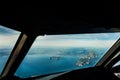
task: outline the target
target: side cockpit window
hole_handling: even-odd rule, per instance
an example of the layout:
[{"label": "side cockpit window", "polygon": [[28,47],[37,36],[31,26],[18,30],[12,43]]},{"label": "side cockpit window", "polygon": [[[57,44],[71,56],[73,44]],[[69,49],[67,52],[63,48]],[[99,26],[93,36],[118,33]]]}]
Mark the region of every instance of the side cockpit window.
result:
[{"label": "side cockpit window", "polygon": [[0,75],[1,73],[4,68],[7,61],[14,46],[20,34],[21,33],[12,29],[10,29],[6,27],[0,25]]}]

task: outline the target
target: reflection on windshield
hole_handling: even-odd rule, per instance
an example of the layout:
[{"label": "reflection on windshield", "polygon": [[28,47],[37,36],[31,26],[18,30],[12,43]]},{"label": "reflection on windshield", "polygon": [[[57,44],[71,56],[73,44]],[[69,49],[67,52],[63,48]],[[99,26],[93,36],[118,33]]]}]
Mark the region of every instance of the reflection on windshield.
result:
[{"label": "reflection on windshield", "polygon": [[4,27],[0,25],[0,75],[4,67],[11,52],[19,36],[20,32],[18,32],[14,30]]},{"label": "reflection on windshield", "polygon": [[113,67],[119,66],[120,65],[120,61],[118,61]]},{"label": "reflection on windshield", "polygon": [[101,33],[97,34],[78,34],[60,35],[49,35],[41,36],[37,37],[37,38],[31,48],[23,61],[16,72],[15,75],[21,77],[21,78],[25,78],[33,76],[37,76],[58,72],[65,71],[69,71],[84,68],[91,67],[95,66],[97,62],[101,59],[111,46],[117,41],[120,36],[120,33]]},{"label": "reflection on windshield", "polygon": [[[114,65],[113,66],[112,72],[119,78],[120,78],[120,61],[119,61]],[[120,52],[118,53],[119,55],[120,53]]]}]

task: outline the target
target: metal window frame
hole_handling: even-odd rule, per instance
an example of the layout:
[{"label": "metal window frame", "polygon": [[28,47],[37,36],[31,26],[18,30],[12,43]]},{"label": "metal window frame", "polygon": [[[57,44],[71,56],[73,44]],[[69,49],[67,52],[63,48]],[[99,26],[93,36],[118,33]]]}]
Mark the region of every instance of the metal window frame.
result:
[{"label": "metal window frame", "polygon": [[[15,73],[17,69],[26,55],[28,51],[33,43],[37,36],[38,35],[33,35],[29,34],[21,33],[18,40],[17,41],[17,42],[14,47],[13,51],[12,51],[8,60],[4,68],[0,78],[1,79],[7,76],[9,77],[14,76]],[[105,68],[106,65],[110,60],[111,59],[117,54],[116,49],[120,47],[120,37],[117,42],[111,47],[105,55],[106,56],[102,56],[104,57],[98,62],[96,66],[104,66]]]},{"label": "metal window frame", "polygon": [[111,63],[113,57],[114,59],[114,56],[116,56],[119,50],[120,46],[120,37],[114,44],[107,52],[102,58],[96,65],[97,66],[102,66],[106,68],[107,66],[107,64],[108,66],[110,62]]},{"label": "metal window frame", "polygon": [[32,35],[21,33],[12,51],[9,58],[8,59],[8,60],[1,74],[0,79],[4,78],[5,77],[13,77],[17,69],[22,61],[26,55],[29,49],[36,38],[36,35]]}]

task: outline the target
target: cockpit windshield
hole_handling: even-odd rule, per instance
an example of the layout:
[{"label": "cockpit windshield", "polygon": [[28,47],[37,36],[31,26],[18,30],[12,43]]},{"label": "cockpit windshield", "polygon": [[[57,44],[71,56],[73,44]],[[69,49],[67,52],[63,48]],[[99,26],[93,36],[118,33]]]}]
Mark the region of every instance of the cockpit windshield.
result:
[{"label": "cockpit windshield", "polygon": [[20,32],[10,29],[0,25],[0,75],[2,71],[5,66],[6,62],[7,62],[8,58],[9,57],[12,50],[20,34]]},{"label": "cockpit windshield", "polygon": [[38,36],[27,54],[19,67],[16,72],[15,75],[20,77],[22,78],[26,78],[34,76],[38,76],[52,73],[64,71],[68,71],[85,68],[95,66],[96,64],[105,54],[111,47],[120,37],[120,33],[94,33],[90,34],[74,34],[56,35],[50,35]]}]

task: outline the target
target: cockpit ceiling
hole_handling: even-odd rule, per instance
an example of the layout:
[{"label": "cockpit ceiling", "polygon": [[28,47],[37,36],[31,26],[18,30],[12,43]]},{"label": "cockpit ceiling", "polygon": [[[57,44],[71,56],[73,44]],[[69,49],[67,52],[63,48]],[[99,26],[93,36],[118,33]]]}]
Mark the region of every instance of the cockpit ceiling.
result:
[{"label": "cockpit ceiling", "polygon": [[[96,32],[101,32],[116,31],[120,31],[120,27],[119,29],[120,23],[120,16],[106,16],[108,15],[100,16],[92,16],[94,15],[88,16],[82,16],[82,10],[79,11],[78,9],[70,8],[71,9],[65,8],[66,9],[49,8],[31,8],[25,7],[27,8],[19,8],[14,10],[14,9],[8,11],[2,12],[4,13],[8,13],[5,15],[1,15],[0,18],[0,25],[1,25],[15,29],[19,31],[21,31],[27,33],[33,34],[34,32],[36,35],[45,34],[61,34],[78,33]],[[91,13],[91,11],[84,11],[84,13],[88,13],[90,12],[90,14],[94,13],[96,11],[93,9]]]}]

